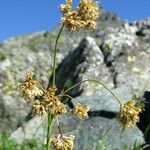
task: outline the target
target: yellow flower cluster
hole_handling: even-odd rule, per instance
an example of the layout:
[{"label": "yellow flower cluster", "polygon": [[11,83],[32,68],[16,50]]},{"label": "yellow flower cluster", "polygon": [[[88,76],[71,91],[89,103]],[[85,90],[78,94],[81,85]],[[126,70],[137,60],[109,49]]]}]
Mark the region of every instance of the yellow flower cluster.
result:
[{"label": "yellow flower cluster", "polygon": [[45,113],[46,113],[44,104],[39,100],[37,98],[34,102],[32,113],[35,115],[39,115],[39,116],[44,114]]},{"label": "yellow flower cluster", "polygon": [[[59,97],[56,95],[57,89],[55,86],[51,87],[46,90],[42,91],[43,90],[39,89],[37,83],[40,83],[33,79],[33,75],[32,72],[28,72],[26,76],[26,77],[25,81],[22,82],[20,86],[20,90],[22,94],[22,96],[26,98],[27,99],[31,100],[32,97],[34,100],[34,102],[32,112],[35,115],[41,115],[45,114],[45,113],[50,111],[53,116],[61,115],[62,114],[67,113],[67,110],[65,104],[60,101],[60,97]],[[76,114],[79,118],[83,119],[88,117],[88,115],[89,107],[85,106],[82,105],[78,103],[71,111],[72,113]]]},{"label": "yellow flower cluster", "polygon": [[51,114],[54,116],[60,115],[67,112],[65,105],[62,103],[60,101],[58,97],[58,96],[55,95],[57,90],[57,88],[55,87],[51,87],[53,88],[49,88],[43,95],[43,99],[41,101],[39,100],[35,100],[33,107],[33,114],[37,115],[41,115],[50,110]]},{"label": "yellow flower cluster", "polygon": [[30,99],[34,96],[38,96],[37,97],[42,95],[43,94],[42,90],[41,90],[37,87],[37,83],[36,80],[33,79],[33,75],[32,72],[27,72],[26,76],[26,80],[22,82],[24,83],[20,84],[19,88],[20,92],[21,90],[22,96],[26,99],[32,100]]},{"label": "yellow flower cluster", "polygon": [[88,117],[88,111],[91,109],[87,106],[85,106],[78,103],[71,111],[71,112],[75,114],[81,119],[89,118]]},{"label": "yellow flower cluster", "polygon": [[91,28],[95,29],[96,27],[96,22],[95,20],[99,17],[100,13],[99,5],[95,2],[92,0],[80,0],[80,2],[78,6],[77,5],[77,10],[72,10],[72,0],[67,0],[66,3],[67,4],[62,4],[60,7],[61,12],[63,13],[63,17],[61,19],[62,24],[64,24],[66,28],[70,31],[73,31],[81,29],[87,29]]},{"label": "yellow flower cluster", "polygon": [[139,113],[143,111],[142,110],[140,107],[135,106],[136,103],[134,99],[127,102],[128,103],[123,104],[120,110],[120,112],[117,117],[117,119],[122,125],[122,126],[126,128],[127,127],[133,127],[139,120]]},{"label": "yellow flower cluster", "polygon": [[64,104],[60,102],[59,98],[56,95],[57,88],[55,87],[50,88],[45,92],[38,88],[37,82],[34,78],[33,80],[33,76],[32,72],[28,72],[26,76],[25,82],[24,80],[23,83],[21,83],[19,87],[23,97],[26,99],[31,100],[31,98],[34,98],[34,101],[32,113],[35,115],[42,115],[50,110],[51,112],[54,116],[59,115],[63,113],[66,113],[67,111]]},{"label": "yellow flower cluster", "polygon": [[63,136],[63,137],[59,134],[56,139],[55,137],[51,142],[52,146],[54,150],[73,150],[73,148],[75,136],[73,135],[67,136],[69,137]]},{"label": "yellow flower cluster", "polygon": [[57,88],[55,87],[51,87],[53,88],[49,88],[45,94],[44,99],[45,105],[48,110],[51,110],[51,112],[54,116],[62,114],[67,112],[67,111],[64,104],[60,102],[59,97],[58,99],[58,95],[57,97],[56,94]]}]

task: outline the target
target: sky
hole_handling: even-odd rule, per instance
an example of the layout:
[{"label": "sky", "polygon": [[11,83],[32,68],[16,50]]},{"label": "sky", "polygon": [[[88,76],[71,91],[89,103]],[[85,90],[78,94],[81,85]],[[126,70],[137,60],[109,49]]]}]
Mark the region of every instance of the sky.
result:
[{"label": "sky", "polygon": [[[58,26],[61,15],[59,11],[59,6],[61,3],[65,3],[65,0],[0,0],[0,42],[1,42],[17,35],[25,34],[35,32],[46,30],[51,30]],[[150,0],[100,0],[100,4],[105,11],[110,11],[116,13],[121,19],[125,20],[133,21],[139,19],[143,19],[149,17],[150,17]],[[74,0],[74,5],[78,4],[79,0]]]}]

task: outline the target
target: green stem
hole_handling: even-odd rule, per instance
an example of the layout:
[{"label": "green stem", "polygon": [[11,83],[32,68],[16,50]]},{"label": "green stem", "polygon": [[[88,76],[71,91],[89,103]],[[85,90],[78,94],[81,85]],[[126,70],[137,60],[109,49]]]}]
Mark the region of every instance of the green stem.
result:
[{"label": "green stem", "polygon": [[[63,27],[61,27],[56,39],[54,51],[53,62],[53,72],[52,85],[55,86],[55,79],[56,77],[55,78],[56,74],[55,76],[56,72],[55,74],[56,70],[56,59],[57,49],[58,41],[62,32],[64,25],[61,26]],[[47,137],[46,150],[50,150],[50,145],[51,131],[51,127],[53,119],[53,115],[52,117],[50,110],[48,113],[47,131]]]},{"label": "green stem", "polygon": [[64,27],[64,25],[61,26],[63,27],[61,27],[57,37],[56,39],[54,52],[53,63],[53,79],[52,83],[54,87],[55,83],[55,79],[56,77],[55,78],[56,74],[55,76],[56,72],[55,74],[56,70],[56,59],[57,49],[58,41],[62,32],[62,31]]},{"label": "green stem", "polygon": [[47,128],[47,137],[46,150],[50,150],[50,144],[51,132],[51,128],[53,117],[51,114],[51,112],[49,112],[48,115]]},{"label": "green stem", "polygon": [[84,80],[76,84],[69,88],[65,91],[62,93],[64,94],[68,92],[81,84],[85,82],[95,82],[100,84],[112,94],[122,107],[122,103],[120,99],[120,98],[117,97],[116,94],[111,91],[103,82],[97,80],[93,80],[89,79],[91,80]]}]

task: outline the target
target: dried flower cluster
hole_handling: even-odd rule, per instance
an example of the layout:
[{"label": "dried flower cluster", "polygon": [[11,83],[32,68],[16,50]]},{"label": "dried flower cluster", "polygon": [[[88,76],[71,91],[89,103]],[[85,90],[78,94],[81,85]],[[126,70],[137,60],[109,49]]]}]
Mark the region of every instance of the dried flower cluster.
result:
[{"label": "dried flower cluster", "polygon": [[[20,90],[22,94],[23,98],[24,96],[26,100],[27,99],[31,100],[32,97],[34,100],[33,108],[32,113],[35,115],[40,115],[38,116],[45,114],[45,113],[50,111],[53,116],[55,116],[63,114],[67,112],[67,110],[65,104],[60,101],[60,97],[58,97],[57,93],[56,95],[57,89],[55,86],[53,87],[48,88],[47,90],[43,91],[39,88],[37,83],[38,83],[34,78],[33,80],[33,76],[32,72],[28,72],[26,76],[26,77],[25,81],[22,82],[20,86]],[[72,113],[77,115],[79,118],[83,119],[88,117],[88,115],[89,107],[85,106],[82,105],[78,103],[71,111]]]},{"label": "dried flower cluster", "polygon": [[25,99],[27,99],[31,100],[32,97],[37,96],[37,97],[42,95],[43,94],[42,90],[40,90],[37,86],[37,81],[33,79],[33,75],[32,72],[28,72],[26,75],[26,80],[24,81],[23,82],[19,87],[20,91],[21,91],[22,95]]},{"label": "dried flower cluster", "polygon": [[72,150],[73,148],[74,140],[75,136],[73,135],[69,135],[68,137],[64,136],[63,137],[59,134],[56,138],[53,139],[51,143],[54,150]]},{"label": "dried flower cluster", "polygon": [[45,93],[44,98],[45,106],[47,110],[51,110],[51,112],[54,116],[62,114],[67,112],[67,111],[64,104],[60,102],[59,98],[56,95],[57,88],[55,87],[51,87],[53,88],[49,88]]},{"label": "dried flower cluster", "polygon": [[122,125],[122,126],[126,128],[127,127],[133,127],[139,120],[139,113],[143,110],[139,107],[135,106],[136,102],[134,99],[127,102],[128,103],[123,104],[120,110],[120,112],[117,117],[117,119]]},{"label": "dried flower cluster", "polygon": [[32,113],[35,115],[44,115],[42,114],[46,113],[44,103],[37,99],[34,101],[33,109]]},{"label": "dried flower cluster", "polygon": [[67,0],[66,3],[67,4],[62,4],[60,7],[61,12],[63,13],[63,17],[62,17],[61,21],[69,31],[73,31],[81,29],[87,29],[91,28],[95,29],[96,25],[96,21],[95,20],[99,17],[100,13],[100,11],[98,3],[93,1],[94,0],[80,0],[80,2],[78,6],[77,5],[77,10],[72,10],[72,0]]},{"label": "dried flower cluster", "polygon": [[88,113],[90,109],[88,106],[84,106],[78,103],[71,111],[75,114],[81,119],[88,118]]}]

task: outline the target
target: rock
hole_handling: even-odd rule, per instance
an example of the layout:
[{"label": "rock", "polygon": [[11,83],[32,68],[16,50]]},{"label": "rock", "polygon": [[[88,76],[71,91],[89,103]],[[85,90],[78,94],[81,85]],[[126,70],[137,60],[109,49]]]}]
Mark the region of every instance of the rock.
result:
[{"label": "rock", "polygon": [[82,122],[78,128],[76,135],[76,144],[75,149],[78,150],[96,150],[97,146],[98,148],[98,144],[101,140],[106,146],[106,148],[107,150],[118,149],[122,149],[125,145],[131,148],[132,147],[133,148],[135,143],[137,142],[137,145],[141,145],[144,144],[144,141],[142,132],[136,127],[135,127],[131,129],[126,129],[122,134],[122,129],[116,121],[116,120],[104,118],[102,117],[94,117],[96,118],[91,118]]},{"label": "rock", "polygon": [[[46,83],[50,74],[51,74],[49,63],[47,60],[51,60],[51,56],[50,56],[48,51],[44,53],[38,52],[32,52],[28,49],[24,47],[22,47],[20,51],[20,48],[14,48],[11,50],[6,49],[5,52],[6,58],[0,62],[1,73],[0,74],[0,98],[1,96],[0,105],[0,112],[4,112],[0,115],[1,120],[0,125],[0,131],[5,131],[10,132],[15,129],[20,125],[21,125],[21,122],[24,122],[31,109],[31,104],[22,99],[18,87],[19,85],[25,77],[27,71],[33,71],[36,76],[41,80]],[[1,52],[3,50],[1,49],[0,49]]]},{"label": "rock", "polygon": [[144,91],[150,89],[150,87],[147,83],[149,80],[149,74],[148,76],[150,69],[146,66],[148,65],[150,61],[150,57],[149,52],[150,44],[147,45],[146,43],[142,44],[139,38],[136,34],[137,29],[133,30],[133,25],[126,25],[125,23],[126,28],[125,29],[121,28],[108,28],[104,31],[100,31],[97,35],[97,39],[102,39],[102,42],[100,43],[100,47],[104,55],[104,61],[106,65],[109,69],[113,77],[114,82],[115,86],[120,86],[118,85],[124,84],[133,88],[133,93],[138,96],[142,95]]},{"label": "rock", "polygon": [[[30,139],[34,138],[38,140],[41,144],[46,143],[46,139],[47,123],[47,117],[46,115],[41,117],[38,116],[33,118],[26,123],[21,126],[23,127],[20,127],[15,131],[12,133],[10,138],[15,140],[16,142],[21,143],[26,139]],[[68,133],[73,132],[74,134],[74,130],[77,128],[79,121],[79,119],[73,116],[68,116],[62,115],[62,117],[60,119],[61,124],[63,133]],[[54,136],[58,134],[58,130],[56,120],[54,120],[52,129],[53,135]]]},{"label": "rock", "polygon": [[3,99],[1,99],[0,104],[1,108],[0,106],[0,131],[6,132],[7,130],[7,132],[11,130],[12,131],[11,129],[15,129],[14,130],[19,126],[26,121],[27,121],[26,116],[27,118],[27,114],[29,114],[31,110],[31,103],[26,103],[28,102],[23,101],[23,99],[17,99],[11,96],[3,95],[1,93],[1,95]]},{"label": "rock", "polygon": [[[91,37],[85,37],[87,38],[83,39],[79,45],[79,47],[69,54],[62,62],[58,67],[56,74],[57,74],[56,79],[58,87],[60,90],[66,89],[75,84],[83,80],[90,79],[95,79],[100,80],[108,85],[109,88],[113,87],[113,83],[111,77],[111,75],[107,69],[106,65],[104,64],[104,60],[102,52],[96,44],[95,40]],[[95,84],[86,82],[83,87],[82,85],[81,85],[73,90],[72,90],[71,94],[72,96],[76,96],[80,94],[82,91],[82,94],[87,94],[89,95],[96,91],[103,88],[102,87],[102,86],[97,84],[95,87]]]},{"label": "rock", "polygon": [[[112,96],[112,95],[104,90],[102,90],[98,95],[94,94],[88,97],[86,96],[81,96],[76,98],[80,100],[80,102],[90,106],[92,108],[92,112],[91,113],[96,111],[98,112],[102,112],[97,115],[90,115],[89,119],[82,121],[81,121],[77,118],[75,116],[69,115],[71,116],[62,115],[60,118],[60,124],[62,128],[62,132],[67,135],[70,134],[75,134],[76,136],[75,145],[75,149],[78,150],[85,150],[83,149],[92,150],[90,149],[95,150],[97,146],[100,141],[104,142],[107,146],[107,149],[110,150],[113,148],[111,147],[120,149],[125,145],[131,145],[129,146],[133,147],[136,141],[137,145],[145,144],[143,143],[146,141],[144,141],[142,132],[136,127],[130,129],[126,129],[123,133],[122,128],[115,119],[113,115],[112,119],[110,116],[105,115],[105,111],[111,114],[116,114],[119,110],[118,104]],[[16,140],[17,142],[22,143],[24,139],[29,139],[33,138],[33,137],[38,139],[38,141],[43,143],[45,141],[44,137],[46,136],[46,116],[42,116],[44,117],[35,117],[11,134],[11,138]],[[117,93],[121,93],[119,95],[124,102],[128,101],[132,97],[130,88],[124,87],[120,87],[113,92]],[[52,127],[53,135],[54,136],[58,134],[57,124],[55,119]]]}]

